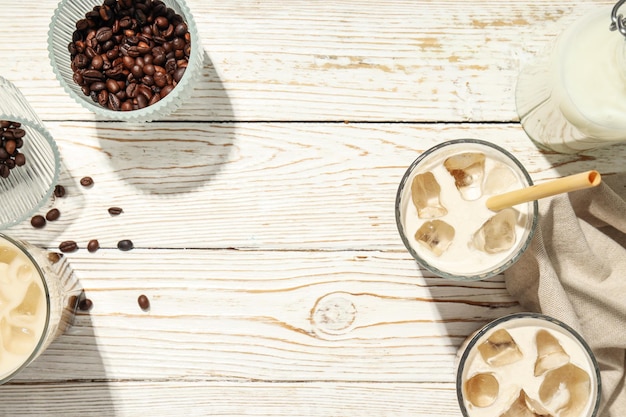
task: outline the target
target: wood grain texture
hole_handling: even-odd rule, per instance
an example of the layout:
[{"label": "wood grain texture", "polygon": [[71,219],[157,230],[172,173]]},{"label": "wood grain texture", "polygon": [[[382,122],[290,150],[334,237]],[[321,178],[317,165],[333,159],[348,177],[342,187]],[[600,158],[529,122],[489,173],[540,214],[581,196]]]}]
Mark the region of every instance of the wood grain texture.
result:
[{"label": "wood grain texture", "polygon": [[[98,238],[104,247],[114,247],[119,239],[132,239],[137,247],[188,248],[238,248],[343,250],[347,249],[404,250],[395,225],[394,204],[398,185],[407,167],[424,150],[447,139],[471,137],[492,141],[511,151],[526,167],[536,182],[596,168],[603,176],[622,171],[626,145],[621,145],[576,155],[566,155],[540,152],[517,124],[438,124],[244,123],[240,124],[154,123],[140,127],[130,127],[120,123],[51,123],[47,124],[59,144],[63,160],[62,182],[68,190],[66,198],[52,200],[42,213],[50,207],[60,208],[61,218],[44,229],[35,230],[27,222],[11,229],[15,233],[39,244],[55,248],[62,240],[75,239],[83,248],[89,239]],[[87,174],[96,181],[92,188],[80,187],[79,180]],[[106,210],[112,206],[123,207],[123,215],[111,217]]]},{"label": "wood grain texture", "polygon": [[[340,251],[336,252],[209,250],[188,250],[184,251],[136,249],[132,251],[102,250],[92,254],[82,251],[67,255],[86,296],[94,302],[89,313],[79,312],[72,327],[54,342],[41,357],[20,374],[15,381],[190,379],[208,380],[273,381],[452,382],[454,378],[454,359],[461,342],[479,327],[494,318],[521,310],[516,302],[510,298],[500,277],[477,283],[454,283],[422,272],[408,254],[391,252]],[[137,297],[144,293],[151,301],[150,311],[144,312],[138,306]]]},{"label": "wood grain texture", "polygon": [[20,401],[24,387],[20,385],[5,386],[0,392],[0,413],[17,417],[40,415],[51,417],[132,417],[148,413],[153,417],[202,416],[274,416],[281,417],[304,416],[317,417],[370,416],[374,415],[391,417],[413,415],[435,417],[459,415],[454,389],[450,384],[384,383],[321,383],[299,382],[278,384],[259,382],[234,383],[230,382],[172,381],[166,384],[158,381],[126,381],[114,383],[90,383],[42,384],[32,388],[32,396],[26,404]]},{"label": "wood grain texture", "polygon": [[[203,76],[194,88],[192,98],[167,120],[206,120],[423,121],[515,121],[514,87],[520,67],[574,20],[601,6],[614,5],[614,1],[577,0],[573,1],[518,1],[482,0],[478,1],[388,0],[375,3],[362,0],[347,0],[336,2],[313,2],[301,0],[273,1],[222,1],[188,0],[199,28],[206,59]],[[3,75],[19,87],[44,120],[91,120],[94,116],[66,95],[53,75],[46,51],[48,26],[57,4],[56,0],[12,2],[10,12],[0,15],[0,39],[5,39],[0,50]],[[29,16],[26,24],[15,16]]]}]

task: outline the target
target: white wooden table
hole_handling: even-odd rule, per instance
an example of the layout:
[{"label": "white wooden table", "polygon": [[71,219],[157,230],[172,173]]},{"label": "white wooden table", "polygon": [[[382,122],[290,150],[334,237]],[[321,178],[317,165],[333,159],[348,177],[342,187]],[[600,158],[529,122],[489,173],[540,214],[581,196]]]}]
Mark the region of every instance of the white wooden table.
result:
[{"label": "white wooden table", "polygon": [[[502,276],[476,283],[459,284],[438,278],[419,268],[402,245],[393,217],[397,184],[407,167],[422,150],[447,139],[471,137],[493,141],[514,152],[537,182],[594,168],[606,176],[624,170],[626,145],[571,156],[539,151],[522,131],[515,109],[514,90],[518,69],[567,25],[607,1],[495,0],[440,1],[372,0],[312,1],[308,0],[240,1],[188,0],[200,29],[206,59],[203,76],[188,103],[166,119],[140,126],[100,121],[65,94],[51,71],[46,50],[47,29],[57,0],[0,1],[0,74],[18,85],[58,142],[63,160],[61,180],[69,195],[50,203],[61,210],[61,219],[37,231],[26,222],[7,232],[50,249],[71,238],[81,244],[81,250],[67,255],[93,306],[33,364],[0,391],[0,416],[291,416],[460,416],[453,385],[455,354],[461,342],[484,322],[521,309],[506,291]],[[135,301],[142,292],[151,299],[151,311],[143,312]],[[115,247],[119,239],[132,239],[136,249],[124,253]],[[103,248],[94,254],[85,249],[87,241],[97,237]],[[95,185],[87,190],[77,183],[85,174],[93,177]],[[113,218],[106,212],[109,206],[121,206],[125,213]]]}]

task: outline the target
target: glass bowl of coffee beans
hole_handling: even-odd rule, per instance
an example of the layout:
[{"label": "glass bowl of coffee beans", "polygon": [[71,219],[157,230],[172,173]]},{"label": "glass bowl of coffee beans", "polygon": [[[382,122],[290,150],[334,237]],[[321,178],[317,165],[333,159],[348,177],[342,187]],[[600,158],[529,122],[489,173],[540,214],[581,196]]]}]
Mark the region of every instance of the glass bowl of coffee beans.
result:
[{"label": "glass bowl of coffee beans", "polygon": [[58,181],[60,170],[60,155],[55,141],[18,88],[8,80],[0,77],[0,229],[5,229],[30,217],[45,204],[48,202]]},{"label": "glass bowl of coffee beans", "polygon": [[150,121],[164,117],[176,110],[191,93],[195,81],[201,72],[203,63],[203,53],[196,26],[189,8],[183,0],[61,0],[51,20],[48,37],[48,50],[52,68],[64,89],[79,103],[103,119],[140,122]]}]

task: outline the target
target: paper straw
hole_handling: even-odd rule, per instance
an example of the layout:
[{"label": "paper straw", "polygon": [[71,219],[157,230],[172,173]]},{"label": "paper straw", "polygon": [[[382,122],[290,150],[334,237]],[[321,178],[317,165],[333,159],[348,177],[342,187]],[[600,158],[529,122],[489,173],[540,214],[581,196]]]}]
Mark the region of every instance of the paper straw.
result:
[{"label": "paper straw", "polygon": [[490,210],[496,211],[519,204],[555,195],[597,186],[601,183],[601,176],[599,172],[593,170],[576,174],[513,191],[493,196],[487,199],[486,204]]}]

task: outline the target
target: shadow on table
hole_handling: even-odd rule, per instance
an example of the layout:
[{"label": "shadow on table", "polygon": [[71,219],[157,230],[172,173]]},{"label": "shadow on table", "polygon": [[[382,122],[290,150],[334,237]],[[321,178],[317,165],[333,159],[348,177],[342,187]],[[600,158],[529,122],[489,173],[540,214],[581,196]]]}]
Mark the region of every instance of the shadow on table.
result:
[{"label": "shadow on table", "polygon": [[100,416],[115,417],[115,408],[106,379],[106,371],[98,347],[89,314],[80,312],[73,319],[73,324],[54,340],[47,350],[43,353],[14,379],[0,388],[0,416],[44,415],[50,417],[60,417],[98,415]]},{"label": "shadow on table", "polygon": [[230,100],[209,57],[205,51],[203,72],[196,84],[190,98],[176,111],[166,119],[147,123],[121,123],[97,122],[96,126],[101,147],[108,156],[113,170],[123,175],[124,181],[144,193],[156,195],[173,195],[190,192],[201,187],[215,177],[227,161],[235,139],[233,123],[219,123],[233,120],[233,112]]},{"label": "shadow on table", "polygon": [[[451,335],[451,342],[459,346],[467,336],[487,323],[499,317],[522,310],[517,302],[508,292],[505,285],[503,276],[497,276],[483,281],[471,282],[460,282],[433,277],[428,271],[422,270],[428,288],[439,310],[440,316],[447,329],[447,334]],[[603,176],[603,181],[609,183],[617,177],[617,172],[608,172],[615,169],[603,169],[603,167],[617,167],[614,161],[617,155],[622,155],[626,149],[626,143],[582,152],[578,154],[564,154],[540,149],[536,150],[561,177],[595,169],[599,170]],[[625,168],[618,168],[623,172]],[[529,143],[534,143],[529,139]]]},{"label": "shadow on table", "polygon": [[[504,278],[500,275],[483,281],[465,282],[459,282],[437,277],[425,278],[427,287],[438,310],[440,319],[446,328],[446,333],[455,349],[459,348],[466,338],[487,323],[497,318],[523,310],[510,295],[505,287]],[[422,273],[428,274],[427,270]]]}]

